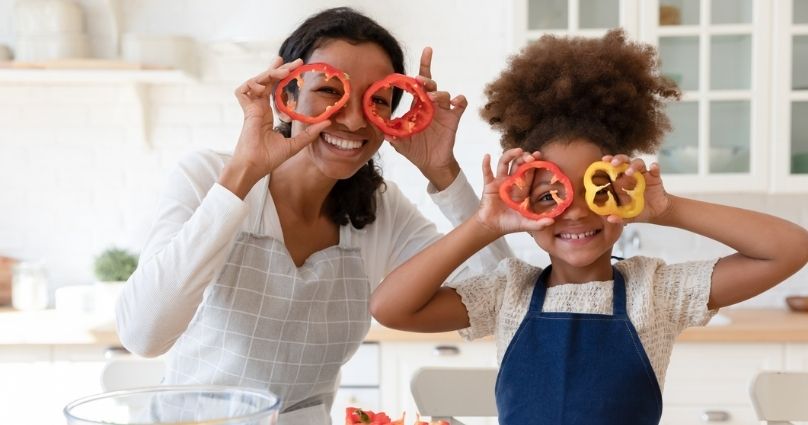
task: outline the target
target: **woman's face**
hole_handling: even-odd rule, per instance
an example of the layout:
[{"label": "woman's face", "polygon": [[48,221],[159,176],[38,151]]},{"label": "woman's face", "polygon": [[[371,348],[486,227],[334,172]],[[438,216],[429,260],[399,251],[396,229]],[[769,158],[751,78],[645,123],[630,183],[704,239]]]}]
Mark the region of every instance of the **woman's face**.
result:
[{"label": "woman's face", "polygon": [[[388,55],[379,45],[369,42],[354,44],[338,39],[328,41],[313,52],[307,63],[326,63],[350,75],[351,95],[346,105],[330,118],[332,124],[321,133],[320,137],[307,147],[304,151],[324,175],[336,179],[346,179],[356,173],[379,149],[384,139],[383,133],[367,121],[364,115],[362,105],[362,96],[370,85],[394,72],[391,60]],[[333,104],[342,96],[341,85],[334,79],[314,78],[312,82],[307,79],[305,86],[299,91],[296,108],[298,111],[322,110],[322,104]],[[376,95],[378,108],[390,108],[392,96],[392,89],[379,91]],[[302,132],[308,124],[292,121],[292,136]]]},{"label": "woman's face", "polygon": [[568,265],[579,268],[589,266],[599,261],[609,262],[612,248],[622,232],[623,225],[609,223],[604,216],[599,216],[590,210],[585,200],[585,189],[583,183],[584,173],[590,164],[600,160],[604,154],[598,146],[584,139],[576,139],[570,142],[553,142],[541,149],[542,159],[553,162],[570,178],[574,192],[573,202],[563,213],[555,218],[554,224],[540,231],[530,232],[536,243],[550,255],[554,265]]}]

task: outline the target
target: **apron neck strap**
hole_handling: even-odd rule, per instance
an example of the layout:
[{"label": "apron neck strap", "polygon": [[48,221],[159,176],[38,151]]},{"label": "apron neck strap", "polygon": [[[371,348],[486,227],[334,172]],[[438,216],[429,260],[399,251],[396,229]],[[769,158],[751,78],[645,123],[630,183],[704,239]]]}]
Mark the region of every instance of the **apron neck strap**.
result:
[{"label": "apron neck strap", "polygon": [[[626,294],[624,278],[617,268],[612,267],[613,277],[613,316],[618,317],[626,317]],[[535,284],[529,307],[529,311],[536,312],[541,312],[547,292],[547,284],[551,271],[552,266],[548,266],[540,274]]]}]

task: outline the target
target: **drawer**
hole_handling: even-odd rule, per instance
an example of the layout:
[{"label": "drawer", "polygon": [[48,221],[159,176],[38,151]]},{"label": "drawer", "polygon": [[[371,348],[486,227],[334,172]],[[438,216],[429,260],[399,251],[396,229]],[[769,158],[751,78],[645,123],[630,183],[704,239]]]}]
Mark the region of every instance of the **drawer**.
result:
[{"label": "drawer", "polygon": [[702,425],[709,424],[732,425],[758,425],[761,423],[757,420],[752,406],[723,406],[719,405],[702,407],[692,406],[683,407],[666,405],[663,409],[663,415],[660,425]]},{"label": "drawer", "polygon": [[734,343],[716,344],[695,343],[689,344],[681,343],[675,345],[667,374],[663,396],[666,406],[702,406],[706,405],[739,406],[750,406],[749,385],[753,376],[760,370],[775,370],[783,367],[783,350],[780,344],[738,344]]},{"label": "drawer", "polygon": [[361,344],[358,350],[353,356],[341,369],[341,377],[340,386],[377,387],[380,385],[380,353],[379,344],[370,342]]}]

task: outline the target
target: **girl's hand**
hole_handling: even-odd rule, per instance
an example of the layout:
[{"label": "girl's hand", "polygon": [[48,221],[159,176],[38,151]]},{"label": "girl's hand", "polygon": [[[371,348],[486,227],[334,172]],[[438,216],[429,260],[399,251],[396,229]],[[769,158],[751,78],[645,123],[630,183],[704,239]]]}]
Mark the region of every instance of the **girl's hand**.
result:
[{"label": "girl's hand", "polygon": [[437,83],[431,79],[431,70],[432,50],[429,46],[423,49],[421,58],[419,76],[415,78],[422,83],[434,105],[435,111],[432,122],[424,131],[405,138],[387,138],[391,145],[417,167],[428,180],[439,190],[443,190],[452,183],[460,171],[460,167],[453,154],[453,148],[459,121],[468,104],[466,99],[462,94],[452,98],[447,91],[437,91]]},{"label": "girl's hand", "polygon": [[235,95],[244,113],[244,120],[240,136],[231,160],[220,178],[220,183],[243,198],[256,182],[265,176],[318,137],[321,131],[330,125],[330,120],[310,125],[302,132],[294,137],[286,138],[281,133],[274,131],[274,117],[270,102],[274,84],[287,76],[291,71],[304,63],[299,59],[283,65],[281,57],[276,57],[268,69],[247,81],[236,89]]},{"label": "girl's hand", "polygon": [[[520,148],[506,150],[498,162],[496,178],[491,170],[490,161],[490,155],[485,155],[482,168],[485,183],[480,207],[477,214],[477,218],[480,223],[495,233],[501,235],[522,231],[537,231],[553,224],[555,219],[547,218],[539,220],[534,220],[526,218],[506,205],[501,199],[499,193],[500,185],[510,176],[515,173],[518,167],[524,163],[530,162],[540,158],[540,152],[530,154],[525,152]],[[524,191],[526,196],[530,193],[533,177],[533,171],[528,171],[525,175],[525,179],[528,184]]]},{"label": "girl's hand", "polygon": [[[638,216],[631,219],[625,219],[615,215],[608,215],[607,220],[612,223],[635,222],[652,222],[658,218],[664,216],[667,212],[670,205],[670,199],[663,186],[659,164],[655,162],[651,164],[650,169],[647,169],[644,161],[639,158],[630,159],[627,155],[621,154],[614,156],[608,154],[601,159],[616,166],[625,163],[630,163],[630,167],[625,171],[625,178],[629,178],[636,173],[642,173],[645,179],[646,185],[644,197],[645,201],[645,206],[642,212]],[[619,178],[615,185],[616,191],[619,191],[620,184]],[[618,196],[622,195],[618,192]]]}]

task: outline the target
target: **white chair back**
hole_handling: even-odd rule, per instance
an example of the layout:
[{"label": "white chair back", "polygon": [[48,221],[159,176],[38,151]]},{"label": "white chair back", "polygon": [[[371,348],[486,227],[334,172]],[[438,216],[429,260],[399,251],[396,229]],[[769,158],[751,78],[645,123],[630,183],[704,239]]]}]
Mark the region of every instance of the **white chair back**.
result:
[{"label": "white chair back", "polygon": [[159,385],[163,378],[165,371],[165,364],[163,360],[159,359],[145,359],[132,356],[116,358],[109,359],[101,372],[101,383],[103,391],[107,392],[133,388]]},{"label": "white chair back", "polygon": [[792,372],[762,371],[753,378],[750,388],[751,400],[759,420],[764,421],[769,425],[784,425],[791,424],[791,421],[808,421],[808,372]]},{"label": "white chair back", "polygon": [[494,368],[460,368],[438,367],[424,367],[416,371],[411,380],[411,391],[419,413],[425,416],[431,416],[433,420],[445,420],[452,424],[461,424],[454,417],[496,417],[497,413],[495,400],[494,389],[498,370]]}]

